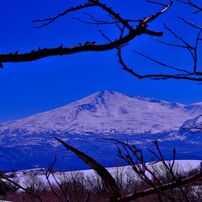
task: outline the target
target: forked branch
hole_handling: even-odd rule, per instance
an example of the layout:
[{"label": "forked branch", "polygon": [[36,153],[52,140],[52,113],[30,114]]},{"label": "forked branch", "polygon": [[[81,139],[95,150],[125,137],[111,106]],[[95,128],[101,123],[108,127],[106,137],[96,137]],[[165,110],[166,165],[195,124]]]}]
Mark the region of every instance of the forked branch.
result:
[{"label": "forked branch", "polygon": [[137,26],[133,27],[128,20],[123,18],[120,14],[116,12],[111,8],[97,0],[90,0],[85,4],[84,4],[70,8],[53,17],[39,20],[34,20],[35,23],[43,23],[38,27],[42,26],[43,27],[48,25],[65,15],[75,11],[81,10],[85,8],[99,7],[103,10],[109,15],[115,19],[127,29],[128,29],[128,33],[118,39],[115,39],[110,42],[101,44],[97,44],[96,42],[92,42],[88,41],[71,47],[65,47],[62,45],[58,47],[52,48],[41,48],[30,51],[31,52],[21,53],[17,52],[5,54],[0,54],[0,61],[1,67],[3,63],[12,62],[27,62],[36,60],[52,56],[60,56],[73,54],[83,52],[93,51],[98,52],[104,51],[111,50],[128,43],[137,37],[144,34],[154,36],[160,36],[164,33],[151,30],[147,28],[149,24],[170,8],[173,3],[172,0],[169,1],[171,2],[167,5],[160,11],[148,17],[138,21],[139,22]]}]

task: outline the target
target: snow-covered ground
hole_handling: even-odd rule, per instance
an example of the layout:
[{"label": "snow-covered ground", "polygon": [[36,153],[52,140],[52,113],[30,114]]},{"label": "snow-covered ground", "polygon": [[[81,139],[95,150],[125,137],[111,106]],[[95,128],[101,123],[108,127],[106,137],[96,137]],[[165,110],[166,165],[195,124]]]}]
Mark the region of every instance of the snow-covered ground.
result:
[{"label": "snow-covered ground", "polygon": [[[22,186],[26,188],[27,187],[33,185],[35,182],[36,184],[34,185],[38,186],[40,181],[41,182],[48,187],[49,186],[45,175],[45,169],[34,169],[30,170],[25,170],[19,171],[15,173],[7,173],[7,176],[12,176],[11,179],[17,182]],[[58,182],[63,181],[68,177],[70,176],[74,176],[77,174],[81,174],[85,179],[90,178],[88,179],[94,178],[97,176],[96,172],[90,169],[88,170],[70,171],[66,172],[62,172],[56,171],[51,173],[54,173],[49,175],[49,180],[52,185],[56,185],[56,179]],[[174,165],[174,170],[176,170],[180,173],[185,172],[187,172],[193,169],[199,168],[201,165],[202,161],[196,160],[177,160]],[[137,178],[137,176],[132,169],[131,166],[124,166],[122,167],[117,167],[107,168],[107,170],[111,173],[113,177],[117,178],[118,177],[121,173],[124,181],[127,177],[131,178],[132,177]],[[152,161],[151,163],[148,163],[149,168],[155,170],[157,170],[163,173],[162,164],[161,162],[155,164],[155,166]]]}]

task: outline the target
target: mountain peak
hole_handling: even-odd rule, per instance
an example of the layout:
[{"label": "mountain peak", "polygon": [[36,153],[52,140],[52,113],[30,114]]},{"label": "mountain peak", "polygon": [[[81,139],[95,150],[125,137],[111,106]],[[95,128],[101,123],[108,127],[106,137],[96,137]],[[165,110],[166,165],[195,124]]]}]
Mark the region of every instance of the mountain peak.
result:
[{"label": "mountain peak", "polygon": [[111,90],[100,90],[95,93],[102,95],[112,94],[113,95],[115,93],[119,93]]},{"label": "mountain peak", "polygon": [[108,104],[109,106],[111,102],[119,102],[120,99],[126,99],[126,97],[129,97],[121,93],[115,91],[107,90],[102,90],[98,91],[89,96],[86,97],[80,100],[79,103],[81,103],[81,105],[85,104],[85,105],[87,104],[99,106],[103,106],[107,107]]},{"label": "mountain peak", "polygon": [[100,103],[101,104],[105,104],[106,100],[108,97],[113,95],[114,93],[111,91],[106,90],[102,90],[95,93],[95,101],[98,105]]},{"label": "mountain peak", "polygon": [[127,96],[123,94],[122,93],[110,90],[101,90],[99,91],[98,91],[94,94],[96,99],[100,99],[101,100],[106,99],[110,97],[118,97],[125,96],[123,97]]}]

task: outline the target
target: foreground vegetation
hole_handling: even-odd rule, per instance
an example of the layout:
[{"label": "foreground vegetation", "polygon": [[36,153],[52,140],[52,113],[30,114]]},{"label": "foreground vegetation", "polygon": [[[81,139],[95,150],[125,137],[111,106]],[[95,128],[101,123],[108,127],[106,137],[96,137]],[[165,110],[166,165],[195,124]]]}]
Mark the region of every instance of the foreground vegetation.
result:
[{"label": "foreground vegetation", "polygon": [[128,169],[118,168],[110,172],[95,160],[86,154],[69,145],[60,139],[55,138],[68,149],[74,153],[95,171],[94,174],[87,175],[81,172],[58,172],[54,171],[54,167],[56,160],[51,164],[48,169],[35,170],[27,172],[24,176],[13,173],[0,173],[1,182],[0,185],[0,194],[2,199],[18,202],[26,201],[55,202],[101,202],[107,201],[116,202],[120,201],[124,202],[129,201],[187,201],[202,201],[202,171],[201,164],[198,168],[184,171],[175,160],[176,154],[175,148],[173,151],[173,161],[166,161],[161,151],[157,141],[153,142],[156,149],[155,151],[150,151],[156,160],[151,163],[146,163],[143,152],[134,145],[132,145],[116,140],[112,140],[117,144],[118,156],[128,164]]},{"label": "foreground vegetation", "polygon": [[[62,202],[60,201],[68,202],[101,202],[108,201],[108,193],[104,184],[99,176],[95,174],[86,176],[83,172],[74,172],[62,173],[58,176],[57,172],[48,173],[44,170],[44,176],[48,177],[41,179],[35,171],[31,172],[25,176],[23,183],[27,190],[39,196],[41,201],[48,202]],[[134,201],[142,201],[140,202],[149,201],[195,201],[197,202],[202,200],[202,187],[195,184],[195,182],[187,185],[169,189],[158,193],[138,198]],[[126,196],[133,192],[140,192],[143,190],[151,189],[153,187],[147,183],[135,174],[132,170],[124,170],[121,168],[116,168],[112,174],[115,180],[119,190],[122,196]],[[17,202],[32,201],[39,201],[39,199],[27,192],[23,191],[7,182],[1,180],[0,187],[0,191],[1,199]],[[169,173],[166,173],[162,165],[157,168],[154,167],[155,171],[155,177],[150,175],[151,183],[155,184],[158,180],[164,183],[172,182],[172,178]],[[180,178],[189,176],[194,174],[187,172],[181,170],[183,169],[176,165],[174,172],[176,177]],[[199,169],[195,169],[194,173],[198,173]],[[16,177],[15,181],[19,182]]]}]

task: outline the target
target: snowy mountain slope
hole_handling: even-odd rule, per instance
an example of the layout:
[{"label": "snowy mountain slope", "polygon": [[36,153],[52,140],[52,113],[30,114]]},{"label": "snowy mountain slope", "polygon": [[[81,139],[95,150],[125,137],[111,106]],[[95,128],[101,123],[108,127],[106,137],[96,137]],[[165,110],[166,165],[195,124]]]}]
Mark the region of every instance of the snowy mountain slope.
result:
[{"label": "snowy mountain slope", "polygon": [[4,131],[10,132],[18,130],[25,131],[28,135],[29,133],[54,132],[83,133],[111,134],[113,133],[132,134],[148,132],[155,133],[170,130],[177,130],[186,120],[194,118],[202,113],[202,103],[198,103],[190,105],[186,105],[155,100],[153,99],[137,97],[130,97],[117,92],[107,91],[100,91],[83,99],[53,110],[47,112],[41,113],[19,120],[8,122],[0,123],[0,134]]},{"label": "snowy mountain slope", "polygon": [[116,166],[125,165],[123,161],[117,157],[117,150],[116,146],[113,142],[105,140],[106,137],[127,141],[141,148],[145,153],[145,160],[150,161],[152,157],[150,153],[148,153],[148,149],[155,149],[151,143],[152,141],[157,139],[160,143],[161,149],[166,159],[172,158],[172,150],[175,146],[177,150],[177,159],[202,159],[202,133],[200,129],[202,126],[202,103],[186,105],[147,98],[137,97],[131,97],[117,92],[105,91],[100,91],[83,99],[53,110],[34,115],[23,119],[7,122],[0,123],[0,169],[26,169],[38,167],[47,167],[57,155],[57,168],[70,170],[81,169],[86,169],[85,165],[71,153],[65,150],[63,146],[57,142],[54,138],[56,136],[90,155],[106,166]]}]

